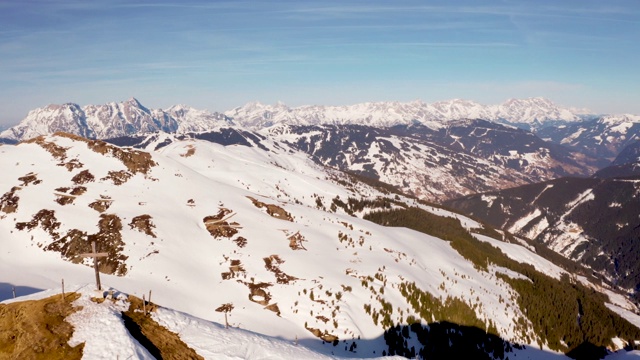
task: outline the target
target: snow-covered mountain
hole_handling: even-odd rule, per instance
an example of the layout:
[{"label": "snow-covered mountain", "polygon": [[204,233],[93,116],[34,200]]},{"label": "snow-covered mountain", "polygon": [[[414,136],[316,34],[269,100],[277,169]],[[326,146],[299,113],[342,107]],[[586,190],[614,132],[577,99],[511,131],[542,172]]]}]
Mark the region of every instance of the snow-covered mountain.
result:
[{"label": "snow-covered mountain", "polygon": [[169,133],[184,132],[198,132],[216,129],[221,126],[230,126],[230,119],[219,113],[212,113],[182,105],[177,105],[165,110],[151,110],[145,107],[134,97],[122,103],[113,102],[103,105],[89,105],[82,107],[76,104],[68,103],[60,105],[51,105],[33,110],[19,124],[0,133],[0,138],[18,141],[25,140],[42,135],[52,134],[56,132],[65,132],[85,137],[102,139],[150,133],[161,131]]},{"label": "snow-covered mountain", "polygon": [[536,129],[551,123],[580,121],[589,113],[585,110],[565,109],[559,107],[546,98],[530,98],[528,99],[511,99],[502,104],[489,106],[466,100],[456,99],[428,104],[421,101],[415,101],[407,103],[393,102],[378,102],[364,103],[347,106],[303,106],[291,108],[281,103],[270,105],[255,102],[224,112],[238,124],[254,129],[259,129],[277,124],[300,125],[316,125],[329,124],[338,125],[353,124],[377,127],[387,127],[397,125],[406,125],[417,122],[434,129],[442,128],[448,121],[463,119],[481,119],[515,125],[529,129]]},{"label": "snow-covered mountain", "polygon": [[[470,354],[474,357],[510,358],[522,348],[543,348],[535,357],[556,357],[561,353],[579,350],[583,342],[620,349],[628,339],[640,338],[640,317],[634,314],[637,308],[612,286],[597,284],[577,266],[570,273],[530,250],[526,243],[502,241],[502,235],[469,218],[358,181],[355,177],[317,165],[307,155],[266,137],[245,138],[255,146],[223,145],[192,139],[168,142],[159,135],[148,141],[149,152],[124,148],[63,133],[0,147],[0,162],[4,170],[0,175],[0,283],[37,289],[57,288],[62,278],[68,283],[85,283],[94,278],[90,260],[77,256],[91,250],[90,242],[97,242],[97,251],[109,254],[100,263],[102,284],[139,297],[153,289],[154,302],[211,321],[223,322],[225,310],[231,326],[301,344],[324,353],[347,357],[373,357],[388,354],[432,356],[436,354]],[[195,319],[180,321],[178,333],[204,331]],[[592,289],[605,295],[594,297]],[[574,321],[580,315],[584,325]]]},{"label": "snow-covered mountain", "polygon": [[543,141],[530,132],[481,120],[449,121],[446,126],[437,130],[418,124],[408,126],[400,125],[389,128],[353,125],[296,126],[285,125],[275,126],[262,133],[284,145],[308,153],[321,164],[373,178],[395,186],[404,192],[431,201],[439,201],[465,195],[542,181],[568,175],[585,176],[592,174],[596,169],[593,161],[557,145]]},{"label": "snow-covered mountain", "polygon": [[621,115],[607,115],[591,120],[542,129],[536,133],[542,138],[571,148],[594,157],[602,159],[600,165],[602,167],[609,165],[619,153],[622,149],[639,140],[640,140],[640,115],[623,114]]},{"label": "snow-covered mountain", "polygon": [[429,104],[419,101],[405,103],[395,102],[384,102],[364,103],[347,106],[303,106],[291,108],[282,103],[267,105],[255,102],[221,113],[212,113],[180,105],[163,110],[145,108],[135,97],[124,102],[101,105],[89,105],[82,107],[76,104],[51,105],[31,111],[19,124],[0,133],[0,138],[18,141],[62,131],[86,137],[103,139],[161,131],[172,133],[211,131],[222,125],[227,127],[232,123],[251,130],[260,130],[277,124],[294,125],[340,125],[351,124],[381,127],[412,124],[417,122],[433,129],[440,129],[449,121],[463,119],[481,119],[515,125],[529,129],[536,129],[552,123],[574,122],[585,118],[586,114],[580,111],[561,108],[545,98],[511,99],[500,105],[482,105],[472,101],[456,99]]}]

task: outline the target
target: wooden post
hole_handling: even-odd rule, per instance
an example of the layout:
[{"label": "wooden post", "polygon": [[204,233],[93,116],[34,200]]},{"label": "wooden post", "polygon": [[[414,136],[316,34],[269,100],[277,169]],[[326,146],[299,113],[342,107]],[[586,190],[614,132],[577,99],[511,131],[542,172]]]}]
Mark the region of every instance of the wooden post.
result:
[{"label": "wooden post", "polygon": [[93,262],[95,274],[97,289],[98,290],[102,290],[99,275],[98,258],[101,257],[107,257],[109,253],[97,253],[96,250],[95,241],[92,241],[91,244],[92,248],[92,252],[90,253],[79,254],[75,256],[87,257],[91,257],[93,258]]},{"label": "wooden post", "polygon": [[16,298],[16,295],[15,286],[12,286],[13,299],[14,298]]},{"label": "wooden post", "polygon": [[147,312],[146,314],[146,303],[145,296],[143,293],[142,297],[143,307],[143,313],[146,317]]},{"label": "wooden post", "polygon": [[63,301],[65,300],[65,296],[64,285],[64,279],[62,279],[62,297]]},{"label": "wooden post", "polygon": [[152,292],[150,289],[149,292],[148,302],[151,304],[151,296]]},{"label": "wooden post", "polygon": [[227,314],[229,313],[225,312],[225,329],[228,329],[229,326],[227,316]]}]

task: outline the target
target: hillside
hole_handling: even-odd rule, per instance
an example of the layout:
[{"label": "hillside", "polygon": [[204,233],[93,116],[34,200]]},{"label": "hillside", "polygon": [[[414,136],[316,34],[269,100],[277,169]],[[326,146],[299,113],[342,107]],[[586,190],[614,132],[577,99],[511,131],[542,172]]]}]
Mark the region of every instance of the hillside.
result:
[{"label": "hillside", "polygon": [[[582,342],[614,349],[622,347],[625,340],[640,338],[640,330],[618,316],[622,314],[634,324],[640,324],[634,305],[612,290],[582,276],[575,277],[520,245],[498,241],[501,235],[470,219],[358,181],[356,177],[319,166],[306,156],[266,138],[245,138],[255,146],[217,144],[189,139],[167,143],[160,137],[149,140],[150,152],[119,147],[66,134],[58,134],[0,148],[0,159],[3,165],[0,228],[3,251],[0,263],[0,283],[39,289],[57,288],[62,278],[67,283],[85,283],[94,278],[90,260],[75,256],[90,251],[90,241],[109,256],[99,262],[103,285],[140,297],[152,289],[154,302],[211,321],[223,322],[223,314],[214,310],[232,304],[228,322],[234,327],[302,343],[323,353],[349,357],[367,357],[393,353],[430,355],[444,350],[428,344],[449,344],[438,339],[454,330],[463,336],[454,340],[459,351],[479,351],[496,356],[534,347],[550,356],[575,350]],[[406,211],[437,226],[424,229],[396,221],[395,211]],[[530,301],[549,303],[543,313],[565,314],[550,327]],[[543,300],[540,294],[553,293],[556,286],[571,289],[560,297]],[[579,313],[598,326],[572,327]],[[382,211],[390,213],[373,222],[362,218]],[[566,302],[590,304],[588,308],[562,308]],[[424,300],[415,305],[411,294],[419,294]],[[469,230],[494,236],[470,235]],[[540,284],[536,289],[526,285],[532,281]],[[397,342],[399,333],[407,340]]]},{"label": "hillside", "polygon": [[[640,233],[637,225],[640,212],[638,184],[640,183],[638,176],[598,178],[563,178],[541,183],[465,197],[445,202],[448,206],[483,220],[496,227],[533,240],[546,246],[567,258],[583,263],[610,281],[626,289],[637,297],[637,291],[640,284],[640,269],[637,256],[640,252]],[[602,173],[615,173],[604,169]]]}]

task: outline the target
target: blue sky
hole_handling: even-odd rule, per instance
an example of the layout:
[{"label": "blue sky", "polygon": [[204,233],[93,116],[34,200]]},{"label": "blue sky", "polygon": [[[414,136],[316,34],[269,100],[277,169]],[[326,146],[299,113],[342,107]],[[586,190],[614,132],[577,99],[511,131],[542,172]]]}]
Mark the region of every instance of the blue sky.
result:
[{"label": "blue sky", "polygon": [[640,0],[583,1],[270,1],[176,1],[0,0],[0,124],[17,123],[31,109],[53,103],[101,104],[136,97],[147,107],[156,108],[181,103],[213,111],[224,111],[252,100],[270,104],[280,100],[291,106],[310,104],[342,105],[368,101],[408,101],[419,99],[428,102],[461,97],[487,104],[500,103],[509,98],[544,96],[564,106],[586,107],[600,113],[640,113]]}]

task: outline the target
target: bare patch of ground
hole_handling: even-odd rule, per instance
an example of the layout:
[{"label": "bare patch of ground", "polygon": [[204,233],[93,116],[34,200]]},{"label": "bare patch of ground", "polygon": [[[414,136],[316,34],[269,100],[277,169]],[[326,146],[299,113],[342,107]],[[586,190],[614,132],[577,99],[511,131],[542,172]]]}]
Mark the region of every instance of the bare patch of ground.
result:
[{"label": "bare patch of ground", "polygon": [[36,174],[32,172],[24,176],[18,178],[18,180],[22,181],[22,185],[20,186],[27,186],[30,184],[36,185],[42,182],[42,181],[37,178],[37,174]]},{"label": "bare patch of ground", "polygon": [[122,170],[118,171],[109,171],[107,176],[101,179],[102,180],[111,180],[114,184],[115,185],[121,185],[125,183],[127,181],[134,175],[130,173],[130,172]]},{"label": "bare patch of ground", "polygon": [[71,159],[71,160],[63,164],[58,164],[64,166],[70,172],[76,169],[82,168],[84,165],[77,159]]},{"label": "bare patch of ground", "polygon": [[224,281],[238,276],[243,275],[246,277],[246,271],[240,260],[239,260],[234,259],[230,260],[229,272],[224,272],[221,274]]},{"label": "bare patch of ground", "polygon": [[59,192],[59,194],[55,194],[57,197],[55,201],[61,205],[65,205],[73,203],[76,197],[83,194],[87,191],[87,188],[83,186],[77,186],[72,188],[64,187],[56,188],[55,191]]},{"label": "bare patch of ground", "polygon": [[271,300],[271,296],[265,289],[273,285],[270,283],[263,283],[265,282],[256,283],[250,282],[252,283],[245,282],[238,280],[240,282],[246,285],[250,289],[249,300],[259,304],[265,306],[269,305],[269,301]]},{"label": "bare patch of ground", "polygon": [[70,194],[75,196],[79,196],[83,194],[87,191],[87,188],[83,186],[77,186],[73,188],[72,188],[70,192]]},{"label": "bare patch of ground", "polygon": [[59,252],[67,260],[76,263],[82,263],[84,259],[75,255],[91,252],[91,242],[96,241],[97,252],[108,252],[108,257],[99,259],[99,272],[121,276],[127,274],[127,267],[125,262],[128,257],[122,254],[124,247],[121,233],[122,225],[120,218],[113,214],[101,214],[98,224],[99,231],[93,235],[73,228],[62,235],[57,232],[61,224],[57,219],[53,210],[44,209],[36,213],[29,222],[19,222],[15,224],[16,229],[30,231],[38,226],[48,233],[53,241],[45,246],[41,243],[36,244],[45,250]]},{"label": "bare patch of ground", "polygon": [[68,293],[64,300],[58,295],[39,300],[26,301],[8,304],[0,304],[0,358],[7,359],[80,359],[82,355],[84,344],[71,347],[67,344],[73,333],[73,326],[65,321],[66,317],[77,310],[70,304],[80,296],[74,293]]},{"label": "bare patch of ground", "polygon": [[281,315],[280,309],[279,308],[277,304],[278,303],[274,303],[269,305],[263,308],[265,309],[274,312],[279,316]]},{"label": "bare patch of ground", "polygon": [[[39,145],[51,154],[53,157],[63,163],[67,156],[66,152],[67,148],[60,146],[52,142],[45,142],[45,136],[39,136],[34,138],[24,141],[24,143],[34,143]],[[59,132],[55,134],[60,134]]]},{"label": "bare patch of ground", "polygon": [[108,210],[111,205],[114,201],[106,197],[99,200],[97,200],[88,205],[90,206],[89,207],[98,212],[102,213]]},{"label": "bare patch of ground", "polygon": [[93,182],[96,178],[88,171],[90,170],[83,170],[70,179],[77,185],[85,184],[89,182]]},{"label": "bare patch of ground", "polygon": [[186,148],[187,150],[185,154],[181,154],[182,157],[189,157],[195,154],[195,147],[192,145],[187,145]]},{"label": "bare patch of ground", "polygon": [[266,269],[274,274],[276,278],[276,282],[279,284],[288,284],[293,281],[298,280],[298,278],[289,275],[283,272],[278,266],[285,262],[277,255],[271,255],[271,256],[263,258],[265,265]]},{"label": "bare patch of ground", "polygon": [[134,217],[128,225],[129,225],[131,229],[136,229],[141,232],[142,232],[151,237],[156,238],[156,236],[153,230],[156,226],[153,224],[151,216],[147,214]]},{"label": "bare patch of ground", "polygon": [[101,213],[106,211],[111,205],[113,201],[112,199],[103,195],[100,195],[101,199],[95,201],[89,204],[89,207]]},{"label": "bare patch of ground", "polygon": [[249,241],[245,238],[241,236],[238,237],[232,240],[238,247],[242,248],[246,246],[248,242]]},{"label": "bare patch of ground", "polygon": [[305,328],[315,336],[329,343],[337,341],[340,339],[337,336],[330,334],[325,330],[323,333],[320,329],[309,327],[308,328],[305,324]]},{"label": "bare patch of ground", "polygon": [[64,194],[56,194],[56,198],[55,201],[59,204],[64,206],[65,205],[71,204],[74,202],[75,198],[76,197]]},{"label": "bare patch of ground", "polygon": [[21,230],[31,230],[38,226],[50,234],[53,239],[58,239],[59,235],[57,231],[61,224],[61,223],[57,221],[54,210],[42,209],[32,217],[32,220],[28,222],[17,222],[15,225],[16,229]]},{"label": "bare patch of ground", "polygon": [[302,243],[306,241],[306,240],[303,235],[300,234],[300,232],[297,232],[292,235],[288,237],[289,243],[289,247],[293,250],[307,250]]},{"label": "bare patch of ground", "polygon": [[272,217],[280,219],[289,221],[293,221],[291,214],[286,211],[281,207],[273,204],[267,204],[260,201],[252,197],[247,196],[257,208],[265,208],[267,213]]},{"label": "bare patch of ground", "polygon": [[232,210],[224,208],[220,208],[218,214],[211,216],[206,216],[203,220],[205,226],[211,235],[215,238],[223,237],[230,238],[237,234],[240,227],[238,223],[234,222],[230,223],[227,220],[231,218],[235,214],[233,214]]},{"label": "bare patch of ground", "polygon": [[152,159],[151,154],[139,150],[125,149],[112,145],[100,140],[91,140],[67,133],[58,132],[53,134],[55,136],[66,137],[78,141],[86,142],[88,148],[99,154],[106,155],[110,155],[121,161],[127,168],[130,172],[148,174],[149,170],[154,166],[157,165]]},{"label": "bare patch of ground", "polygon": [[15,193],[22,188],[21,187],[15,186],[8,192],[4,194],[0,199],[0,210],[5,213],[12,213],[16,211],[18,207],[19,196]]},{"label": "bare patch of ground", "polygon": [[107,274],[114,274],[120,276],[127,274],[127,269],[125,261],[128,257],[122,254],[124,248],[124,244],[121,233],[122,225],[120,218],[114,214],[101,214],[99,224],[98,222],[99,232],[88,236],[88,247],[92,241],[96,241],[97,249],[98,252],[108,252],[108,257],[100,259],[99,268],[100,271]]}]

